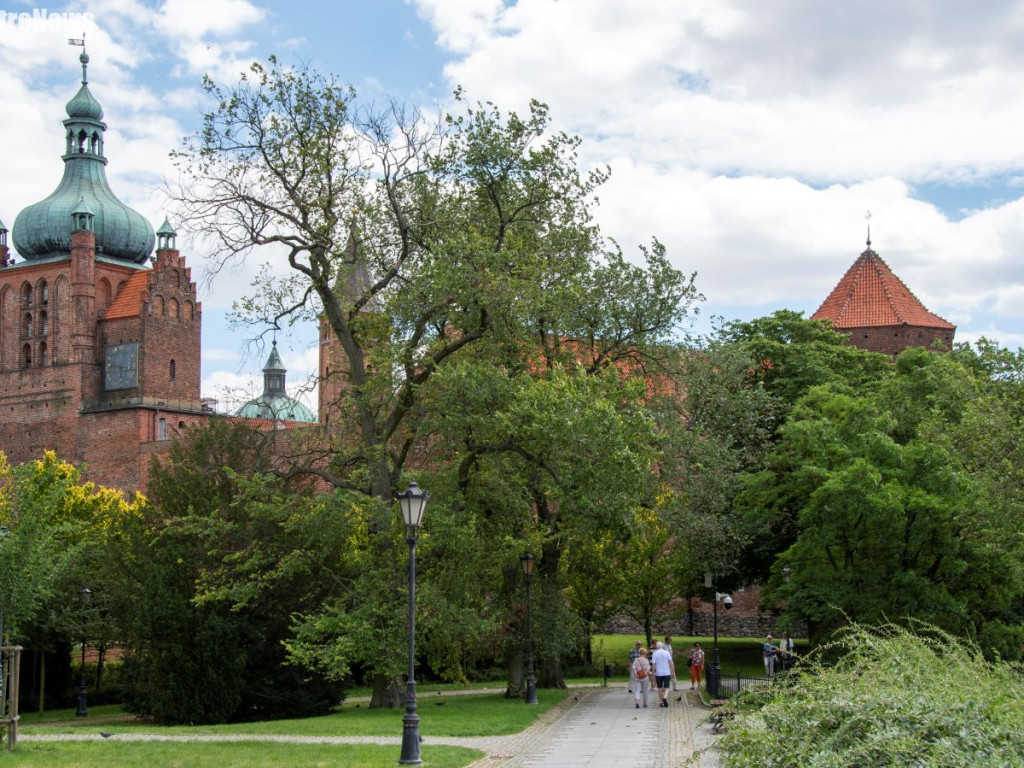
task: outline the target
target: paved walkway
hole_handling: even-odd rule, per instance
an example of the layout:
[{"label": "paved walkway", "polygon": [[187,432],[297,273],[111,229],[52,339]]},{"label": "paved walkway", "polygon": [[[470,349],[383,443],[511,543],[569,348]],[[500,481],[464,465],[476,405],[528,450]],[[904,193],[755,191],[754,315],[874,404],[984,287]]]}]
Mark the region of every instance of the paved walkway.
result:
[{"label": "paved walkway", "polygon": [[[719,768],[718,753],[713,749],[715,737],[711,732],[707,711],[691,691],[672,692],[668,709],[658,707],[656,694],[649,696],[649,708],[636,709],[632,695],[622,685],[598,689],[582,689],[572,693],[564,702],[548,711],[529,728],[517,735],[490,737],[432,737],[421,723],[425,756],[431,744],[445,744],[484,750],[486,756],[472,764],[469,768]],[[150,734],[114,733],[104,737],[98,733],[89,734],[37,735],[20,733],[18,741],[77,741],[88,740],[184,742],[231,742],[254,741],[304,743],[370,743],[400,746],[401,737],[372,737],[286,736],[250,734]]]}]

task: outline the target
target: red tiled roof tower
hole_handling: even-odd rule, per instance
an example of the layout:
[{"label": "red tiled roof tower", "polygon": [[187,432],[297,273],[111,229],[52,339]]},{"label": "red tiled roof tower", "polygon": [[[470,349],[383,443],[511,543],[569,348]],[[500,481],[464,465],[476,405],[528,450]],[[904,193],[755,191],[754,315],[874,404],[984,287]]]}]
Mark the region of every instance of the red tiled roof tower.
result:
[{"label": "red tiled roof tower", "polygon": [[836,329],[850,334],[849,343],[864,349],[895,356],[908,347],[920,346],[931,347],[937,340],[946,350],[952,347],[955,326],[927,309],[871,247],[870,238],[867,248],[857,259],[811,318],[830,320]]}]

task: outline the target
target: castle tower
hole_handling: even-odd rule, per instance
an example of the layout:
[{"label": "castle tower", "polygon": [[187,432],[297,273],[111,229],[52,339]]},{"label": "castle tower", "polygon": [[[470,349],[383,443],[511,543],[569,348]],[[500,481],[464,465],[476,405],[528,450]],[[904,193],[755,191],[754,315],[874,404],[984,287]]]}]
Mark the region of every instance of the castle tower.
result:
[{"label": "castle tower", "polygon": [[173,230],[166,221],[153,265],[149,264],[156,236],[148,220],[116,198],[106,178],[107,158],[102,107],[88,89],[88,54],[81,53],[81,88],[66,105],[67,118],[63,120],[63,177],[50,196],[23,209],[15,219],[11,240],[20,260],[7,251],[6,230],[0,231],[0,448],[13,464],[39,457],[44,450],[55,450],[61,459],[88,465],[88,479],[128,490],[143,489],[150,455],[167,450],[167,441],[189,425],[206,419],[199,397],[200,310],[190,272],[175,247]]},{"label": "castle tower", "polygon": [[908,347],[932,347],[937,343],[946,350],[951,349],[955,332],[955,326],[927,309],[873,249],[869,237],[867,246],[810,319],[829,319],[837,330],[849,334],[849,344],[866,350],[895,356]]}]

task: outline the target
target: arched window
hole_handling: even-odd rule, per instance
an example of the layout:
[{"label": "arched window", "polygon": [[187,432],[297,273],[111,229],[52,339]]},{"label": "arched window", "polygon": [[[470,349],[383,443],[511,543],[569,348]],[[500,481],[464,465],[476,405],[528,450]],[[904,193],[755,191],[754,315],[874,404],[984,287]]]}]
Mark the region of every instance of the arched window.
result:
[{"label": "arched window", "polygon": [[23,347],[22,352],[22,368],[30,368],[32,359],[32,354],[31,345],[26,343]]},{"label": "arched window", "polygon": [[105,279],[101,279],[98,283],[97,297],[103,310],[111,303],[111,287],[109,282]]},{"label": "arched window", "polygon": [[175,381],[176,377],[176,363],[174,359],[171,359],[169,366],[169,377],[171,382]]},{"label": "arched window", "polygon": [[48,317],[47,312],[44,310],[40,312],[39,319],[40,336],[44,337],[48,335]]},{"label": "arched window", "polygon": [[159,418],[157,424],[157,440],[167,440],[167,420],[164,418]]},{"label": "arched window", "polygon": [[175,298],[171,298],[168,302],[168,315],[176,319],[179,318],[179,306],[178,302]]},{"label": "arched window", "polygon": [[22,308],[29,308],[32,304],[32,287],[27,283],[25,283],[22,288],[21,294],[22,298]]},{"label": "arched window", "polygon": [[86,152],[87,135],[85,131],[83,130],[79,132],[77,139],[78,141],[77,152],[81,154]]},{"label": "arched window", "polygon": [[22,336],[25,338],[32,338],[32,317],[31,313],[24,313],[22,325]]},{"label": "arched window", "polygon": [[47,281],[44,279],[39,282],[38,287],[38,292],[40,304],[45,305],[49,302],[49,290]]},{"label": "arched window", "polygon": [[41,342],[39,346],[39,352],[38,365],[41,367],[45,367],[47,364],[47,346],[46,342]]}]

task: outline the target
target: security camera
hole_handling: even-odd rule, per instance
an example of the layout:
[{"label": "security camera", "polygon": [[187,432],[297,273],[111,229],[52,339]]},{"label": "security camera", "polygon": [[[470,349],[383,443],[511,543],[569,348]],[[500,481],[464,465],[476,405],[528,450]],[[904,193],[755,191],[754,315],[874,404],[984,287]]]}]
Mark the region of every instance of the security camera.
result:
[{"label": "security camera", "polygon": [[723,604],[725,609],[731,609],[733,604],[733,600],[730,595],[726,595],[723,599]]}]

